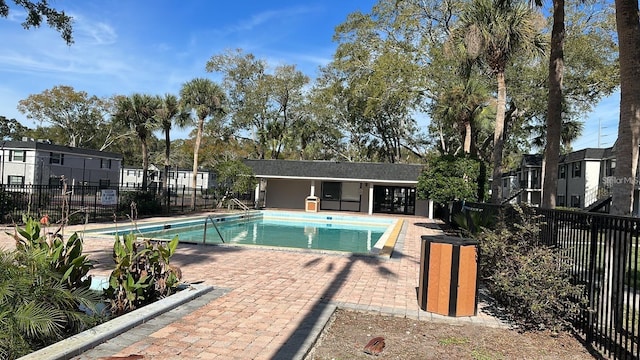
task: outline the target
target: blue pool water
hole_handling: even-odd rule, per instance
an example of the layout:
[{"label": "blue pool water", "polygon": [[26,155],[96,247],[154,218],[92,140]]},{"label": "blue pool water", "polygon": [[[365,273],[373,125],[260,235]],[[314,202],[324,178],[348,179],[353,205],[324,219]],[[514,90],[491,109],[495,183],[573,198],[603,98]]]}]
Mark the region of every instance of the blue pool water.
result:
[{"label": "blue pool water", "polygon": [[[315,214],[277,212],[272,211],[261,211],[248,216],[236,215],[207,219],[206,237],[204,233],[205,218],[173,223],[142,227],[138,229],[143,237],[169,240],[176,236],[183,242],[213,244],[222,244],[221,236],[225,244],[251,245],[337,251],[364,254],[374,253],[382,247],[385,236],[395,221],[391,219],[377,219],[355,216],[334,216]],[[116,232],[112,231],[102,232],[112,234]],[[131,230],[121,229],[120,233]]]}]

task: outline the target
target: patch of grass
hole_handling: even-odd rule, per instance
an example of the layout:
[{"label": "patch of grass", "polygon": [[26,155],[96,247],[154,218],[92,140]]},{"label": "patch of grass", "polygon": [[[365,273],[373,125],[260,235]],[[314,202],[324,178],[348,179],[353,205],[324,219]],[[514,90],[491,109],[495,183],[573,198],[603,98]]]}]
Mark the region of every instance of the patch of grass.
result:
[{"label": "patch of grass", "polygon": [[495,354],[490,351],[483,349],[474,349],[471,353],[471,357],[475,360],[503,360],[504,358],[503,356],[499,354]]},{"label": "patch of grass", "polygon": [[466,338],[450,337],[442,339],[439,339],[438,342],[441,345],[461,345],[469,343],[469,340]]}]

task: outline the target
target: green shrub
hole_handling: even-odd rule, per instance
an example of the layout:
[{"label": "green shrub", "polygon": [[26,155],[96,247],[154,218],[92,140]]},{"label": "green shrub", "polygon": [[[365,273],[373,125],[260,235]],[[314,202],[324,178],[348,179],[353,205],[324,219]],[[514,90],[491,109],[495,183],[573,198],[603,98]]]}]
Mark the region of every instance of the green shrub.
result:
[{"label": "green shrub", "polygon": [[135,218],[139,215],[154,215],[162,213],[162,209],[161,198],[153,192],[149,191],[144,192],[140,191],[134,191],[130,192],[121,192],[118,208],[118,211],[122,213],[129,214],[132,212],[132,203],[135,214],[131,217]]},{"label": "green shrub", "polygon": [[546,329],[557,331],[564,329],[570,325],[569,321],[579,312],[583,301],[583,286],[572,283],[570,274],[571,260],[558,249],[543,245],[539,237],[539,216],[534,216],[530,209],[515,207],[507,219],[502,218],[496,225],[494,230],[485,230],[478,235],[480,251],[480,274],[492,294],[516,324],[522,328],[539,330]]},{"label": "green shrub", "polygon": [[[13,359],[29,353],[77,333],[100,322],[100,315],[95,311],[97,303],[101,301],[101,295],[89,289],[90,281],[86,275],[91,266],[86,256],[82,255],[82,242],[75,233],[67,242],[57,237],[41,236],[39,223],[31,219],[25,219],[25,227],[15,235],[17,247],[12,252],[0,250],[0,358]],[[91,310],[93,315],[80,311],[81,307]]]},{"label": "green shrub", "polygon": [[60,236],[52,233],[42,235],[40,224],[48,225],[48,219],[46,215],[40,222],[36,221],[31,218],[24,218],[25,228],[16,230],[20,236],[16,236],[16,241],[17,249],[25,251],[31,249],[42,250],[48,255],[48,259],[51,269],[61,275],[61,281],[65,282],[70,289],[89,288],[91,284],[91,279],[88,275],[89,270],[93,268],[92,262],[88,259],[87,255],[83,255],[83,242],[81,237],[76,233],[72,234],[66,241]]},{"label": "green shrub", "polygon": [[437,203],[444,204],[456,200],[465,200],[474,201],[478,199],[478,185],[480,173],[480,162],[465,155],[459,156],[443,155],[438,157],[429,158],[426,167],[419,177],[417,187],[417,195],[419,199],[430,199]]},{"label": "green shrub", "polygon": [[127,234],[122,237],[116,236],[113,251],[113,257],[115,264],[115,269],[111,272],[109,280],[109,288],[105,290],[105,294],[110,301],[112,314],[118,315],[128,312],[174,293],[177,289],[181,275],[180,269],[170,264],[170,258],[174,254],[178,244],[177,237],[168,243],[166,247],[159,243],[155,245],[149,240],[138,241],[135,234]]},{"label": "green shrub", "polygon": [[453,222],[461,228],[466,236],[478,233],[484,229],[492,227],[495,223],[495,219],[494,214],[481,210],[480,211],[465,209],[461,212],[457,213],[453,216]]}]

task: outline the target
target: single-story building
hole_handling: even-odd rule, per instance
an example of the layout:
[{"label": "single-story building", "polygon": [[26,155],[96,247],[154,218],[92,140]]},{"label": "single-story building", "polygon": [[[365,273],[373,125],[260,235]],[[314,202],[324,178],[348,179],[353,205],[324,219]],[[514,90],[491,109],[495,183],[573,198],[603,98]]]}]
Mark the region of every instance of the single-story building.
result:
[{"label": "single-story building", "polygon": [[270,208],[305,209],[306,199],[316,197],[319,201],[319,210],[364,212],[369,214],[379,213],[427,216],[429,207],[427,200],[418,200],[416,196],[416,188],[419,176],[424,166],[417,164],[366,163],[323,161],[256,160],[244,160],[245,164],[251,168],[259,181],[255,191],[256,206]]}]

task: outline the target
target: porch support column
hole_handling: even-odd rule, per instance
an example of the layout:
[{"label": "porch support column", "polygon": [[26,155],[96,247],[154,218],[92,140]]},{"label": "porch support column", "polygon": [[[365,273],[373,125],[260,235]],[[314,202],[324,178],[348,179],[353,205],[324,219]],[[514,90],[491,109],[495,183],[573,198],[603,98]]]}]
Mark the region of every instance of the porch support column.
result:
[{"label": "porch support column", "polygon": [[311,180],[310,192],[310,196],[312,197],[315,196],[315,180]]},{"label": "porch support column", "polygon": [[260,187],[260,180],[259,180],[256,185],[254,192],[254,206],[257,210],[260,206],[259,205]]},{"label": "porch support column", "polygon": [[373,184],[370,184],[369,191],[368,214],[371,215],[373,214],[374,193],[374,188]]},{"label": "porch support column", "polygon": [[429,199],[428,202],[428,218],[430,219],[434,219],[434,204],[433,200]]}]

